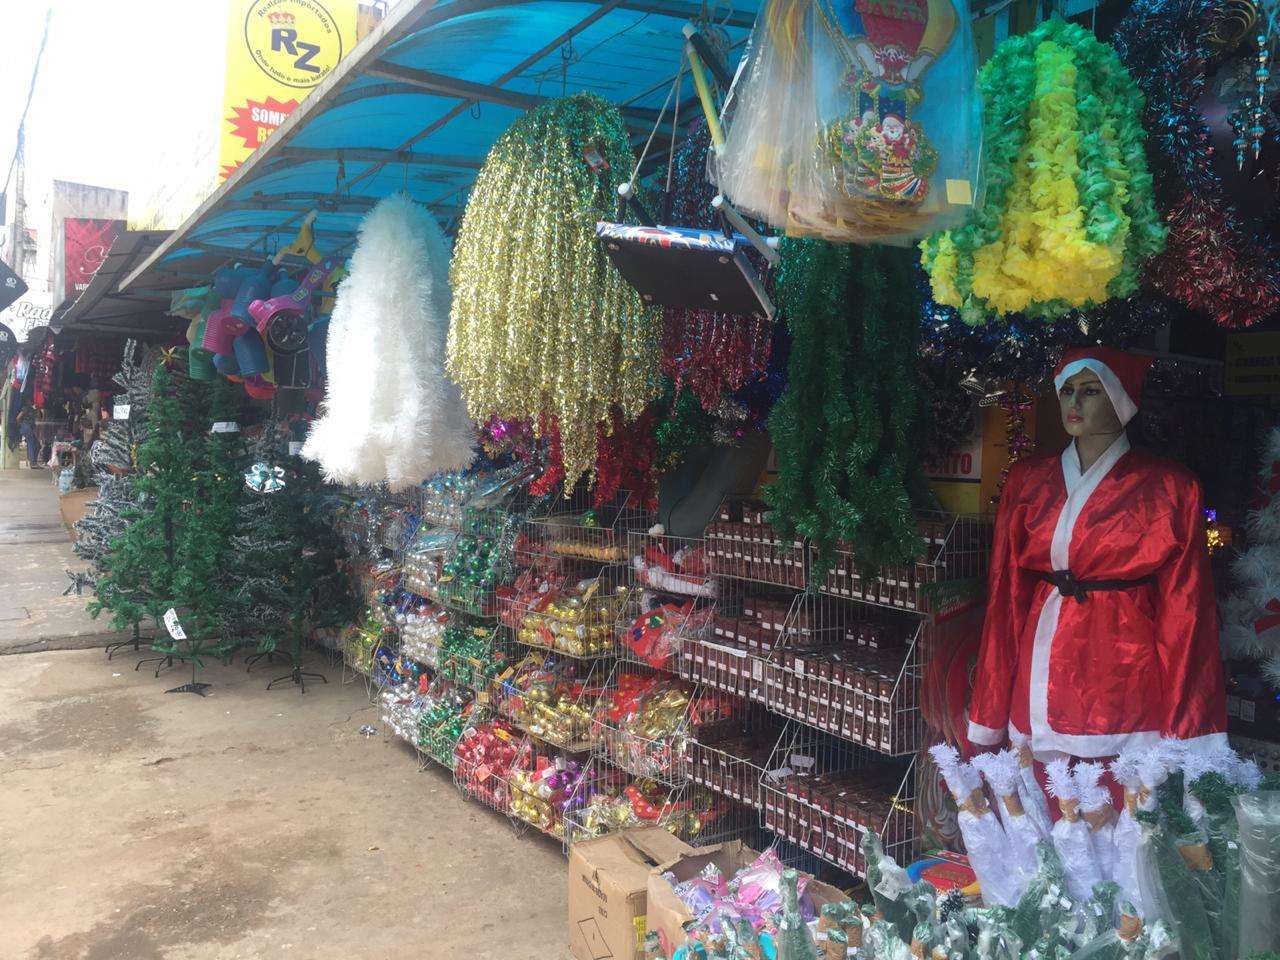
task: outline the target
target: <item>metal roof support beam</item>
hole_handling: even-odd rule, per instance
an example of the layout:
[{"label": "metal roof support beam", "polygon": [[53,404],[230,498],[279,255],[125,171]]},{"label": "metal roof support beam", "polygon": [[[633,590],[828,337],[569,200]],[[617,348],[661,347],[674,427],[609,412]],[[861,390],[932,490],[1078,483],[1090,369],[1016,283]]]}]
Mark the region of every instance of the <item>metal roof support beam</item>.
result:
[{"label": "metal roof support beam", "polygon": [[369,148],[315,148],[290,146],[282,149],[279,153],[280,158],[303,162],[318,160],[335,161],[401,163],[456,167],[460,169],[479,169],[482,165],[482,160],[464,156],[429,153],[416,153],[412,151]]},{"label": "metal roof support beam", "polygon": [[[698,20],[704,9],[704,4],[682,0],[622,0],[620,6],[625,9],[676,17],[683,17],[689,20]],[[736,27],[749,28],[753,26],[756,16],[754,12],[739,11],[734,9],[723,17],[712,17],[715,22]]]}]

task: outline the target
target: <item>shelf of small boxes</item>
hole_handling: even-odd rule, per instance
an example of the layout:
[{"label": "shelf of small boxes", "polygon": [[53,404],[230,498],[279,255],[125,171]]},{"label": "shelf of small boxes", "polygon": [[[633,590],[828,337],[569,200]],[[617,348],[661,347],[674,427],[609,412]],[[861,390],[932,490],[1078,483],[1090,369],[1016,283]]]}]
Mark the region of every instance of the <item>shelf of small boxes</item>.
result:
[{"label": "shelf of small boxes", "polygon": [[796,725],[778,741],[761,783],[765,829],[854,875],[866,878],[868,869],[861,848],[862,837],[870,831],[878,835],[886,853],[900,862],[910,862],[916,838],[914,760],[905,765],[881,760],[860,749]]},{"label": "shelf of small boxes", "polygon": [[769,511],[765,505],[756,501],[729,498],[722,503],[716,517],[706,526],[705,535],[708,569],[714,575],[798,589],[805,588],[807,552],[804,540],[799,537],[782,537],[767,520]]},{"label": "shelf of small boxes", "polygon": [[917,523],[921,538],[919,553],[911,563],[885,566],[876,578],[863,578],[857,567],[856,547],[846,543],[837,544],[833,565],[818,589],[825,594],[923,615],[939,615],[948,612],[944,598],[945,585],[976,579],[984,574],[992,543],[992,527],[989,518],[980,515],[918,514]]},{"label": "shelf of small boxes", "polygon": [[920,748],[922,731],[919,704],[923,623],[886,616],[812,594],[798,594],[790,600],[747,592],[736,615],[718,611],[704,637],[690,637],[682,644],[677,671],[685,678],[755,701],[780,714],[891,756],[911,754]]},{"label": "shelf of small boxes", "polygon": [[686,768],[691,781],[760,812],[764,810],[763,779],[775,748],[786,729],[785,721],[780,720],[760,706],[749,704],[742,714],[727,721],[707,726],[688,745]]}]

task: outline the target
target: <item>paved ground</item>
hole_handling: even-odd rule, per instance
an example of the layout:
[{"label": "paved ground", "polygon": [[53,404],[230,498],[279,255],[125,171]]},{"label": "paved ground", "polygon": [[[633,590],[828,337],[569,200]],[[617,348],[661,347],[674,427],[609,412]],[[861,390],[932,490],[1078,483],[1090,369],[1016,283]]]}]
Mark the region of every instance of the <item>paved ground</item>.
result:
[{"label": "paved ground", "polygon": [[[101,646],[115,637],[106,619],[92,620],[85,611],[86,597],[60,595],[69,583],[65,570],[84,571],[88,565],[74,555],[57,492],[48,470],[4,470],[0,472],[0,654],[44,650]],[[81,492],[72,495],[70,506],[79,507],[89,494]],[[79,514],[79,508],[69,511],[73,517]]]},{"label": "paved ground", "polygon": [[23,653],[0,657],[0,960],[355,960],[463,958],[470,960],[564,960],[566,867],[558,845],[533,836],[516,837],[507,820],[462,798],[447,775],[436,766],[420,772],[409,748],[394,739],[361,736],[358,728],[378,721],[362,681],[344,685],[339,670],[315,663],[331,680],[301,695],[293,688],[264,691],[271,667],[247,675],[242,665],[207,667],[201,678],[215,684],[207,698],[163,692],[190,677],[176,669],[159,677],[134,670],[135,654],[107,661],[100,648],[105,626],[84,614],[84,598],[61,598],[66,568],[85,568],[72,554],[65,520],[75,519],[87,495],[78,493],[60,503],[47,472],[0,471],[0,653]]},{"label": "paved ground", "polygon": [[9,960],[230,960],[234,958],[546,960],[565,959],[565,863],[558,846],[534,837],[515,837],[506,820],[464,799],[438,767],[420,773],[410,752],[397,741],[359,735],[360,725],[377,721],[362,682],[343,686],[338,671],[324,667],[331,681],[301,695],[294,689],[263,690],[270,668],[247,676],[242,666],[208,668],[202,677],[215,683],[208,698],[162,692],[185,678],[176,673],[155,677],[132,670],[132,656],[108,663],[100,650],[34,653],[0,658],[0,955]]}]

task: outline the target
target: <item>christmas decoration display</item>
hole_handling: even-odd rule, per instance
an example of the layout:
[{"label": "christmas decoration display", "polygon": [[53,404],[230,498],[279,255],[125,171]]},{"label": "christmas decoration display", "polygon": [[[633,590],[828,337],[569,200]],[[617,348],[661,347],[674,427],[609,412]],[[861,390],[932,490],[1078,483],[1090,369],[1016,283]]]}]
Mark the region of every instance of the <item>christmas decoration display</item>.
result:
[{"label": "christmas decoration display", "polygon": [[930,748],[930,752],[960,808],[959,823],[969,860],[982,886],[984,901],[990,906],[1013,906],[1018,900],[1019,872],[1009,869],[1012,853],[1005,831],[987,801],[977,769],[961,761],[955,748],[944,743]]},{"label": "christmas decoration display", "polygon": [[983,146],[987,193],[963,226],[931,236],[920,247],[936,301],[959,308],[965,323],[982,324],[991,316],[1019,312],[1045,318],[1134,293],[1143,263],[1163,248],[1165,234],[1156,212],[1143,147],[1142,96],[1111,49],[1080,27],[1052,18],[1027,34],[1003,40],[978,76],[984,105]]},{"label": "christmas decoration display", "polygon": [[664,527],[657,525],[650,530],[641,553],[631,557],[637,583],[665,593],[713,599],[718,593],[718,581],[710,577],[704,548],[699,544],[676,545],[666,541]]},{"label": "christmas decoration display", "polygon": [[873,248],[859,250],[811,241],[786,241],[778,286],[793,338],[786,389],[768,422],[778,461],[778,479],[764,490],[774,525],[782,534],[808,537],[820,548],[820,566],[829,566],[836,540],[857,543],[859,564],[867,568],[907,559],[920,545],[906,487],[915,463],[912,445],[919,410],[914,373],[917,350],[917,299],[909,254],[896,250]]},{"label": "christmas decoration display", "polygon": [[124,512],[137,504],[132,479],[135,449],[146,437],[147,408],[151,382],[150,374],[142,360],[141,350],[135,341],[126,341],[120,370],[111,378],[122,390],[115,396],[115,406],[127,405],[127,415],[119,419],[112,419],[100,438],[90,449],[89,458],[98,492],[96,498],[88,505],[85,517],[75,523],[77,537],[74,547],[76,555],[92,564],[95,577],[104,571],[103,562],[113,541],[122,534],[127,524]]},{"label": "christmas decoration display", "polygon": [[624,420],[634,420],[657,391],[659,318],[605,258],[595,239],[595,220],[613,214],[617,187],[634,163],[620,113],[595,96],[582,94],[545,103],[519,120],[498,139],[478,176],[460,227],[452,267],[454,295],[448,344],[448,371],[461,387],[472,419],[482,422],[495,414],[506,420],[551,417],[557,421],[567,490],[596,464],[598,425],[607,424],[615,404]]},{"label": "christmas decoration display", "polygon": [[[1000,499],[988,589],[988,608],[969,712],[968,740],[980,745],[999,745],[1012,732],[1029,735],[1031,748],[1038,756],[1058,752],[1087,759],[1113,756],[1126,748],[1151,744],[1163,737],[1196,738],[1207,749],[1225,740],[1225,699],[1199,484],[1182,467],[1130,446],[1122,427],[1136,412],[1149,360],[1104,347],[1066,353],[1054,382],[1061,392],[1070,378],[1089,373],[1098,404],[1107,403],[1118,434],[1087,469],[1082,468],[1076,440],[1057,457],[1034,457],[1014,465]],[[1070,420],[1071,401],[1063,399],[1063,425],[1069,434],[1088,428],[1082,417]],[[1123,639],[1132,632],[1144,653],[1130,652]],[[1109,638],[1105,650],[1092,647],[1103,634]],[[1150,684],[1151,671],[1160,671],[1160,687]]]},{"label": "christmas decoration display", "polygon": [[823,0],[771,0],[759,13],[746,59],[732,90],[726,142],[717,150],[716,178],[724,194],[738,206],[793,236],[816,236],[838,241],[885,242],[908,240],[961,221],[978,191],[979,112],[974,90],[974,51],[965,8],[944,0],[899,9],[850,7]]},{"label": "christmas decoration display", "polygon": [[563,661],[545,654],[529,654],[517,665],[512,676],[502,682],[500,695],[502,712],[535,737],[560,747],[579,751],[591,745],[591,714],[602,687],[589,670],[571,661]]},{"label": "christmas decoration display", "polygon": [[1222,648],[1225,655],[1232,658],[1255,660],[1260,663],[1263,674],[1272,686],[1280,690],[1280,622],[1280,472],[1280,427],[1269,431],[1262,453],[1258,484],[1258,496],[1254,509],[1249,513],[1246,526],[1248,547],[1232,560],[1231,573],[1236,588],[1222,602]]},{"label": "christmas decoration display", "polygon": [[[1220,168],[1213,163],[1215,150],[1205,106],[1213,66],[1220,62],[1232,5],[1213,0],[1137,0],[1117,28],[1113,42],[1121,58],[1146,97],[1144,120],[1151,139],[1150,152],[1157,193],[1169,230],[1166,251],[1152,262],[1148,274],[1158,290],[1192,308],[1209,313],[1220,326],[1234,328],[1252,326],[1280,308],[1280,270],[1274,239],[1247,226],[1242,211],[1228,194]],[[1266,61],[1256,61],[1256,81],[1264,85],[1270,77]],[[1258,12],[1253,4],[1241,4],[1251,23]],[[1274,203],[1274,180],[1268,201],[1256,204],[1262,208]],[[1266,37],[1262,18],[1257,25],[1258,37]],[[1237,135],[1237,156],[1244,140]]]},{"label": "christmas decoration display", "polygon": [[448,244],[429,211],[401,193],[384,199],[365,218],[329,323],[326,353],[330,358],[324,412],[312,425],[302,455],[321,464],[330,482],[386,483],[393,490],[415,485],[431,474],[468,467],[473,459],[473,435],[458,394],[444,374],[444,355],[450,297],[447,276]]}]

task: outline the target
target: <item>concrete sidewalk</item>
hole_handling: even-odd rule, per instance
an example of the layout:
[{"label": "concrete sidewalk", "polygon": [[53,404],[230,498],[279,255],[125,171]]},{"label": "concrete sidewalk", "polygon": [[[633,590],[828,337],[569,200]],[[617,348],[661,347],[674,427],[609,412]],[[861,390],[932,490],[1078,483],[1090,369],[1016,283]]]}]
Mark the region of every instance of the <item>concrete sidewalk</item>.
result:
[{"label": "concrete sidewalk", "polygon": [[96,621],[89,617],[85,608],[90,596],[61,596],[70,582],[65,571],[85,571],[88,565],[73,554],[71,534],[62,520],[57,489],[48,470],[4,470],[0,472],[0,654],[93,647],[103,645],[121,636],[111,631],[106,615]]}]

